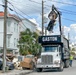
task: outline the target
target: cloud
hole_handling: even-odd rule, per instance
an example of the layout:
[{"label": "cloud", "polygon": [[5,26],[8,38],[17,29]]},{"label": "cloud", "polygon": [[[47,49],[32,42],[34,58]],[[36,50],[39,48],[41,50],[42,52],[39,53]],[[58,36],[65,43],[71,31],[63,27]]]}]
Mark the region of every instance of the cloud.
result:
[{"label": "cloud", "polygon": [[[10,2],[14,5],[14,7],[19,9],[27,15],[25,16],[30,16],[33,18],[30,20],[41,27],[42,21],[41,23],[42,17],[41,18],[42,8],[42,2],[41,4],[42,0],[7,0]],[[74,3],[75,4],[76,3],[74,0],[74,2],[71,0],[45,0],[44,5],[44,13],[46,13],[45,17],[46,16],[47,17],[49,12],[51,11],[51,7],[53,3],[55,6],[60,8],[68,6],[68,4],[61,4],[64,3],[68,3],[73,4]],[[75,40],[76,42],[76,24],[71,24],[69,27],[65,26],[64,27],[64,33],[66,36],[67,37],[68,37],[68,33],[70,33],[70,40],[74,42]],[[54,28],[54,34],[59,34],[59,28],[60,27],[56,26]],[[4,10],[3,9],[2,5],[1,7],[0,5],[0,11]],[[9,4],[7,5],[13,9],[13,7]],[[25,15],[21,13],[16,9],[17,12],[23,15]],[[0,4],[1,4],[3,0],[0,0]],[[58,2],[62,2],[63,3],[58,3]]]},{"label": "cloud", "polygon": [[68,32],[69,34],[70,42],[76,43],[76,24],[71,24],[69,27],[65,26],[64,27],[64,34],[68,39]]},{"label": "cloud", "polygon": [[71,23],[70,28],[75,30],[73,31],[76,31],[76,24],[72,24]]},{"label": "cloud", "polygon": [[[41,9],[41,4],[37,4],[42,2],[39,2],[42,0],[38,0],[38,1],[38,3],[33,2],[30,0],[10,0],[12,1],[9,0],[9,2],[11,2],[14,6],[15,7],[19,8],[21,10],[27,14],[33,14],[40,13]],[[37,2],[36,0],[32,0],[35,1]]]},{"label": "cloud", "polygon": [[[38,14],[36,13],[40,14],[42,11],[42,0],[7,0],[10,2],[16,7],[18,8],[27,14]],[[44,0],[44,10],[46,13],[49,12],[50,8],[51,9],[52,4],[53,4],[58,7],[67,6],[63,4],[62,3],[58,3],[58,1],[61,2],[68,3],[72,3],[72,1],[70,0],[61,0],[63,1],[57,0]],[[47,11],[47,9],[48,9],[48,10]]]},{"label": "cloud", "polygon": [[[76,24],[71,24],[69,27],[65,26],[64,25],[62,31],[64,36],[68,39],[68,35],[69,35],[70,43],[76,43]],[[48,35],[59,35],[60,34],[59,27],[56,25],[54,28],[53,33],[49,32]]]},{"label": "cloud", "polygon": [[63,26],[63,27],[65,31],[65,32],[69,32],[70,30],[70,28],[66,26]]},{"label": "cloud", "polygon": [[36,22],[36,19],[32,18],[34,19],[29,19],[30,21],[34,23],[38,26],[39,26],[39,23]]},{"label": "cloud", "polygon": [[[14,4],[15,10],[17,8],[24,12],[24,13],[28,15],[31,14],[41,14],[42,12],[42,0],[7,0],[12,3],[13,6]],[[44,0],[44,11],[46,14],[50,11],[52,4],[53,4],[58,7],[66,6],[66,5],[59,3],[58,2],[59,1],[60,2],[70,3],[74,3],[70,0],[64,0],[60,1],[60,0]],[[8,2],[8,7],[14,8],[9,4]],[[3,0],[0,0],[0,4],[1,2]],[[16,11],[20,13],[18,10]],[[56,3],[55,1],[56,1],[57,1]]]},{"label": "cloud", "polygon": [[[14,5],[14,7],[19,9],[27,15],[24,16],[26,16],[27,19],[29,15],[29,18],[31,15],[31,18],[33,14],[33,19],[35,15],[36,17],[35,16],[36,21],[40,24],[41,27],[42,22],[41,24],[42,17],[41,19],[42,9],[42,0],[7,0],[10,2]],[[68,6],[60,3],[59,4],[58,1],[60,2],[71,3],[73,2],[70,0],[65,0],[59,1],[61,0],[44,0],[44,13],[46,13],[46,18],[48,15],[48,14],[51,10],[51,8],[52,4],[53,4],[58,7],[60,8],[64,6]],[[17,13],[18,12],[22,15],[24,15],[23,13],[20,13],[21,12],[16,9]],[[7,5],[12,8],[14,8],[10,5]],[[55,1],[56,1],[57,1],[56,3]]]}]

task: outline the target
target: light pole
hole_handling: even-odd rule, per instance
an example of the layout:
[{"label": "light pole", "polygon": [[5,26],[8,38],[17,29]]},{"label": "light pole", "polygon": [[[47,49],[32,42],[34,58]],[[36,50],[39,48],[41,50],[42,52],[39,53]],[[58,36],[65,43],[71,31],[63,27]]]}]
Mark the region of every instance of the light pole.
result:
[{"label": "light pole", "polygon": [[42,0],[42,37],[44,34],[44,1]]},{"label": "light pole", "polygon": [[3,1],[5,2],[4,15],[4,29],[3,42],[3,72],[7,71],[6,70],[6,41],[7,29],[7,0]]}]

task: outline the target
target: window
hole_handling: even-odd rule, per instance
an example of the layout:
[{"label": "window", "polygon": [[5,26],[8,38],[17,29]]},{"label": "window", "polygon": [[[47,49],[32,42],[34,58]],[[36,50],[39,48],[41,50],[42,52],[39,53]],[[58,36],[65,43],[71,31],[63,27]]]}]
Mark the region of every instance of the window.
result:
[{"label": "window", "polygon": [[14,23],[14,33],[16,30],[16,23]]},{"label": "window", "polygon": [[18,31],[18,23],[17,25],[17,33]]},{"label": "window", "polygon": [[16,46],[16,38],[14,38],[14,46]]},{"label": "window", "polygon": [[8,36],[7,39],[7,44],[9,48],[10,46],[10,38],[12,37]]},{"label": "window", "polygon": [[7,23],[7,29],[9,33],[10,31],[11,21],[9,19]]},{"label": "window", "polygon": [[44,52],[54,52],[58,50],[58,47],[56,46],[44,46]]},{"label": "window", "polygon": [[14,25],[14,31],[17,32],[18,32],[18,23],[15,22]]}]

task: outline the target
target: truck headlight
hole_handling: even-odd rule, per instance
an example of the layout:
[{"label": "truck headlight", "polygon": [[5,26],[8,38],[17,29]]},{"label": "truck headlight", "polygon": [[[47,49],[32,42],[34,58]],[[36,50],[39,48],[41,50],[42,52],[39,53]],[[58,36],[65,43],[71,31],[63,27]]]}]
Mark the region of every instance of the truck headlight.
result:
[{"label": "truck headlight", "polygon": [[54,63],[55,64],[59,64],[61,62],[59,60],[55,60]]},{"label": "truck headlight", "polygon": [[37,64],[41,63],[41,59],[40,57],[37,61]]}]

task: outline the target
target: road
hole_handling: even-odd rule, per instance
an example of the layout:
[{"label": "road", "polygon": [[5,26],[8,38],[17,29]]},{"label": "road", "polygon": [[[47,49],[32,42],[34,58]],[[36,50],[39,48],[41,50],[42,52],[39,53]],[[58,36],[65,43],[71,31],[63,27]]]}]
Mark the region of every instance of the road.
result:
[{"label": "road", "polygon": [[46,70],[44,70],[41,72],[33,72],[26,75],[76,75],[76,60],[73,61],[73,66],[68,68],[63,68],[65,69],[61,72],[60,72],[53,70],[51,71],[50,69]]}]

